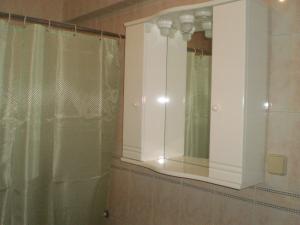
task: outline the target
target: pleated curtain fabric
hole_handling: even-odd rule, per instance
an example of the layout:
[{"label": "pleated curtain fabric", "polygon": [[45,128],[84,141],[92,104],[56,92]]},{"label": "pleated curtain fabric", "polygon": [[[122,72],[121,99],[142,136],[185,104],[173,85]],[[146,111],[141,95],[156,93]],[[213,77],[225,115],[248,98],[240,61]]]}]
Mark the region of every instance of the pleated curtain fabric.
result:
[{"label": "pleated curtain fabric", "polygon": [[191,157],[202,158],[209,158],[209,136],[210,128],[209,130],[210,118],[210,104],[211,70],[211,56],[201,55],[197,55],[193,53],[189,52],[187,59],[187,75],[186,98],[185,139],[185,156]]},{"label": "pleated curtain fabric", "polygon": [[5,21],[0,21],[0,225],[96,225],[103,224],[103,211],[105,206],[112,152],[116,146],[117,118],[120,89],[120,70],[118,41],[94,36],[56,29],[48,29],[40,25],[30,25],[22,26],[9,24]]}]

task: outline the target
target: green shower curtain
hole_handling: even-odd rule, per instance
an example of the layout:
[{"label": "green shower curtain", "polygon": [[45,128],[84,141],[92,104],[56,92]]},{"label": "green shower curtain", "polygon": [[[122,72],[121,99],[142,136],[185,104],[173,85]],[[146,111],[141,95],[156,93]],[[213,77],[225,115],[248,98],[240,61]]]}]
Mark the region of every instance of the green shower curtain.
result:
[{"label": "green shower curtain", "polygon": [[118,103],[119,99],[120,71],[117,41],[103,38],[100,42],[99,37],[53,29],[48,30],[44,27],[39,25],[32,25],[20,26],[9,24],[5,21],[0,21],[0,225],[95,225],[103,224],[103,211],[105,204],[111,156],[115,143]]},{"label": "green shower curtain", "polygon": [[209,139],[210,109],[210,99],[211,65],[211,56],[201,55],[197,55],[188,51],[187,62],[187,78],[186,91],[185,134],[185,156],[191,157],[204,158],[209,158]]}]

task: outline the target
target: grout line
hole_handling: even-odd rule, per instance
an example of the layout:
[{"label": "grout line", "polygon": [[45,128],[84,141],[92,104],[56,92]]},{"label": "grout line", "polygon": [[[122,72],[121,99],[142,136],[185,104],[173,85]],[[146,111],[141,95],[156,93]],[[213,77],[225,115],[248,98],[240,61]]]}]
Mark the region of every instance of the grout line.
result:
[{"label": "grout line", "polygon": [[244,202],[251,203],[251,204],[255,202],[253,201],[255,200],[247,198],[238,196],[231,194],[226,193],[219,191],[215,191],[215,195],[216,194],[226,197],[233,199],[239,200]]},{"label": "grout line", "polygon": [[282,191],[277,190],[265,187],[256,187],[257,190],[266,191],[264,192],[269,192],[277,194],[286,196],[295,198],[299,198],[300,200],[300,194],[290,192]]},{"label": "grout line", "polygon": [[192,188],[206,192],[213,193],[215,192],[211,189],[203,187],[195,186],[197,185],[190,184],[183,182],[183,186]]},{"label": "grout line", "polygon": [[278,210],[283,211],[294,214],[299,215],[300,215],[300,209],[296,209],[285,207],[280,206],[268,203],[267,203],[260,201],[256,201],[255,204],[258,205],[264,206],[266,207],[273,208]]},{"label": "grout line", "polygon": [[281,113],[296,114],[300,114],[300,111],[294,111],[280,110],[274,110],[270,109],[268,112],[268,114],[277,113]]},{"label": "grout line", "polygon": [[144,176],[153,178],[154,176],[150,174],[148,174],[144,172],[133,170],[130,171],[135,174]]},{"label": "grout line", "polygon": [[[252,199],[239,196],[232,194],[227,193],[203,187],[201,187],[191,184],[186,183],[183,181],[178,181],[156,175],[151,176],[151,175],[145,173],[127,169],[123,167],[112,165],[112,168],[128,171],[142,175],[143,175],[157,179],[166,181],[171,183],[180,184],[183,186],[190,187],[198,190],[215,194],[229,198],[245,202],[250,204],[259,205],[266,207],[271,208],[290,213],[298,215],[300,215],[300,209],[297,209],[285,207],[268,203],[261,201],[257,201],[256,199]],[[291,197],[300,198],[300,194],[293,193],[275,190],[269,188],[261,187],[255,187],[255,190],[259,190],[287,196]]]}]

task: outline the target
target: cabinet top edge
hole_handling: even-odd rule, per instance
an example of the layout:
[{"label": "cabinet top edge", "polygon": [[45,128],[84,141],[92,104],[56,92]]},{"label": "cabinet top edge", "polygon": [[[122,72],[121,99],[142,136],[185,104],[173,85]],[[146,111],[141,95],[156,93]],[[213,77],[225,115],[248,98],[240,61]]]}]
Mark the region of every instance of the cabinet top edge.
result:
[{"label": "cabinet top edge", "polygon": [[212,0],[205,2],[201,3],[186,5],[178,6],[169,8],[161,11],[157,13],[150,16],[135,20],[124,23],[124,26],[127,27],[143,23],[150,22],[155,18],[162,16],[167,14],[174,13],[182,11],[187,11],[192,10],[198,8],[212,7],[213,6],[224,4],[237,1],[243,1],[241,0]]}]

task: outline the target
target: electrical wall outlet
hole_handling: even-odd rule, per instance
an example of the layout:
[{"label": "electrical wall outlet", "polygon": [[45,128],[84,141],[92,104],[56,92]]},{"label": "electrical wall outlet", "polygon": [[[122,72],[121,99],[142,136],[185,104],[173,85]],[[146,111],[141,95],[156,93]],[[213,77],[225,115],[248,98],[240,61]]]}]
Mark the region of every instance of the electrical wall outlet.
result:
[{"label": "electrical wall outlet", "polygon": [[282,176],[286,175],[287,171],[287,157],[283,155],[275,154],[269,154],[267,158],[267,169],[270,174],[278,175]]}]

